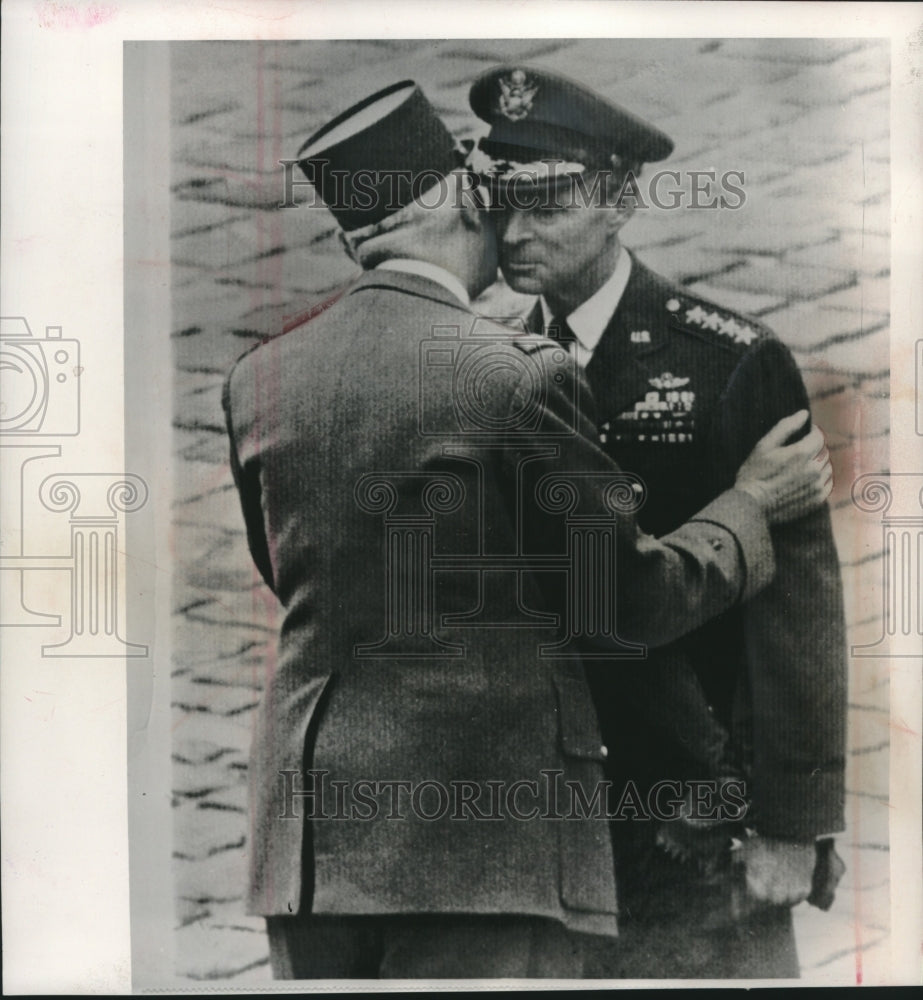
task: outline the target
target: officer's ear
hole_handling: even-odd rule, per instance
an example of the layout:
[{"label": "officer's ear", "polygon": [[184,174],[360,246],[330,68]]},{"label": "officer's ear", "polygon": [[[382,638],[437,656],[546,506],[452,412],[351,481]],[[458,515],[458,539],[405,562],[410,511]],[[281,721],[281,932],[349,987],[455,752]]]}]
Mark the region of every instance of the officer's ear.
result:
[{"label": "officer's ear", "polygon": [[484,228],[487,220],[485,215],[490,209],[490,192],[475,172],[464,170],[457,170],[450,175],[454,184],[453,194],[455,207],[460,211],[463,224],[466,229],[477,231]]},{"label": "officer's ear", "polygon": [[608,227],[612,235],[618,234],[621,229],[629,220],[633,216],[636,206],[631,200],[621,204],[617,204],[612,207],[608,213],[607,218]]}]

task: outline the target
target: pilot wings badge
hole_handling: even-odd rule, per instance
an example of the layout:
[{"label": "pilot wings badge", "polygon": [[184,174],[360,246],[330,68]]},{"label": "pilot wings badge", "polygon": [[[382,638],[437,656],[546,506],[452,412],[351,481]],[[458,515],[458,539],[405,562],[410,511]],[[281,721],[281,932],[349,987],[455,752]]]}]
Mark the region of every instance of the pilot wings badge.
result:
[{"label": "pilot wings badge", "polygon": [[499,81],[500,91],[498,108],[501,113],[512,121],[518,121],[528,116],[532,108],[534,98],[539,89],[537,84],[532,84],[524,70],[514,69],[507,78],[501,77]]},{"label": "pilot wings badge", "polygon": [[649,382],[654,388],[659,389],[670,390],[680,388],[690,383],[690,377],[678,377],[669,372],[665,372],[659,377],[650,378]]}]

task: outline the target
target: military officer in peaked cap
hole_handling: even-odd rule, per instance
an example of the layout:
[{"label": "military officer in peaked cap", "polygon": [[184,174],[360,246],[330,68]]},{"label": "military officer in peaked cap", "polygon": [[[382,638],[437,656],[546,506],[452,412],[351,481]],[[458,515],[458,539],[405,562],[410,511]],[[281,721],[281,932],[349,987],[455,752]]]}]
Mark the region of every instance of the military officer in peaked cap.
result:
[{"label": "military officer in peaked cap", "polygon": [[[616,787],[689,779],[744,782],[747,814],[736,824],[697,817],[687,802],[675,822],[613,822],[620,910],[620,941],[598,955],[597,975],[631,977],[786,977],[799,975],[789,907],[805,898],[826,909],[843,868],[829,836],[843,829],[846,696],[845,628],[839,565],[826,507],[772,530],[780,570],[769,588],[680,641],[651,653],[647,672],[588,667]],[[649,494],[639,522],[654,535],[669,531],[727,486],[742,455],[783,414],[808,405],[805,389],[791,354],[765,325],[697,296],[653,272],[620,243],[632,207],[617,195],[629,191],[643,163],[665,159],[674,145],[663,132],[579,83],[545,70],[509,65],[484,72],[470,88],[471,109],[491,127],[479,146],[490,160],[486,175],[502,205],[497,222],[502,273],[513,290],[538,295],[528,325],[568,344],[583,367],[595,397],[600,443],[620,466],[643,477]]]},{"label": "military officer in peaked cap", "polygon": [[[539,807],[541,773],[559,774],[591,796],[605,753],[582,664],[539,654],[548,629],[502,627],[504,608],[532,608],[543,625],[556,605],[539,576],[523,565],[505,605],[492,604],[476,626],[486,587],[478,569],[483,554],[499,553],[505,567],[530,529],[528,512],[514,524],[512,501],[524,480],[550,473],[572,476],[575,499],[595,509],[619,470],[595,443],[595,428],[579,406],[585,383],[565,352],[544,338],[484,323],[490,378],[473,378],[475,398],[464,394],[477,352],[452,339],[475,329],[468,301],[496,279],[495,237],[476,202],[455,198],[470,176],[459,169],[454,140],[415,83],[404,80],[366,98],[315,133],[299,151],[300,165],[337,220],[344,241],[364,273],[318,316],[249,351],[228,374],[223,395],[234,471],[254,562],[283,607],[278,650],[268,665],[251,755],[250,912],[267,916],[274,975],[286,978],[580,976],[583,936],[615,934],[615,890],[609,829],[591,814],[571,823],[550,822]],[[692,629],[768,583],[773,565],[768,525],[817,505],[826,494],[826,456],[817,430],[803,444],[756,449],[729,492],[660,541],[639,532],[631,514],[612,519],[618,572],[632,581],[619,605],[621,636],[651,644]],[[515,419],[525,405],[557,442],[520,467]],[[428,569],[446,553],[458,563],[437,581]],[[480,432],[498,427],[512,445],[483,444]],[[431,198],[438,184],[448,197]]]}]

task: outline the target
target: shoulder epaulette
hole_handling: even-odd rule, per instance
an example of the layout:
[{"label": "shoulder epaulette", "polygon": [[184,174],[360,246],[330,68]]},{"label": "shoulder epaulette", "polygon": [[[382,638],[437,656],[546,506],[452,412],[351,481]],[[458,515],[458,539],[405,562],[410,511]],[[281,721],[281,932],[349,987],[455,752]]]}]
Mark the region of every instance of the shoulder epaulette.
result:
[{"label": "shoulder epaulette", "polygon": [[686,294],[678,293],[670,296],[664,303],[664,309],[668,319],[672,324],[690,332],[701,334],[713,334],[717,341],[748,347],[757,340],[771,335],[771,331],[759,322],[732,312],[703,299]]}]

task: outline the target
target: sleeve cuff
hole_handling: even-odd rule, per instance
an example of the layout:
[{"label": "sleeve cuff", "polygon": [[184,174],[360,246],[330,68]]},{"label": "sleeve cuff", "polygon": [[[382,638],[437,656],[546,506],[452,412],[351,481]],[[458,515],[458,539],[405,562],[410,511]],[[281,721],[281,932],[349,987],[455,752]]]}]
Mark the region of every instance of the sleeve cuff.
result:
[{"label": "sleeve cuff", "polygon": [[711,522],[723,527],[733,535],[737,543],[744,567],[744,585],[739,600],[747,600],[768,585],[775,573],[775,564],[773,548],[768,522],[761,506],[746,492],[734,488],[723,493],[690,520]]},{"label": "sleeve cuff", "polygon": [[758,787],[754,788],[753,805],[753,825],[763,835],[780,839],[807,841],[827,839],[844,830],[845,789],[842,770],[838,768],[831,772],[812,774],[785,774],[765,775]]}]

